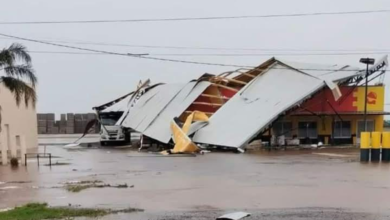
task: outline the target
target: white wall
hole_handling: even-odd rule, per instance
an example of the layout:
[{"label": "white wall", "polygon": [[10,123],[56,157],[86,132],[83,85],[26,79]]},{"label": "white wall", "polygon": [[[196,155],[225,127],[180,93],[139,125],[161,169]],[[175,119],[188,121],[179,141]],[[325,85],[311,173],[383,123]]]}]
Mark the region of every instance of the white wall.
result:
[{"label": "white wall", "polygon": [[[7,130],[5,125],[8,124],[10,129],[14,144],[16,144],[16,135],[24,135],[27,149],[38,148],[37,121],[36,111],[31,103],[27,108],[23,100],[17,107],[13,94],[0,83],[0,105],[2,109],[1,113],[2,115],[2,124],[1,122],[2,130],[0,133],[0,140],[4,146],[7,142]],[[17,148],[20,149],[20,147]]]}]

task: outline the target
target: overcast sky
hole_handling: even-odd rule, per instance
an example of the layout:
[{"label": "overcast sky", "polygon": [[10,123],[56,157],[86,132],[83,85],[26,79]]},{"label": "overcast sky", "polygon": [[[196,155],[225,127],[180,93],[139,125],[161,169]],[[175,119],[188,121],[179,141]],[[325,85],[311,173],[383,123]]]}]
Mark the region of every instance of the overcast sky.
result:
[{"label": "overcast sky", "polygon": [[[266,49],[329,50],[382,49],[390,51],[390,13],[374,14],[314,16],[307,17],[267,18],[162,22],[75,24],[22,25],[0,25],[0,33],[30,38],[48,40],[98,42],[137,45],[231,48]],[[37,111],[61,113],[70,112],[90,112],[92,107],[106,102],[132,91],[140,80],[150,79],[154,82],[181,82],[190,80],[206,72],[215,74],[236,68],[163,62],[111,55],[71,54],[52,54],[32,53],[33,65],[39,78]],[[282,14],[320,12],[353,11],[390,9],[390,0],[209,0],[186,1],[182,0],[144,0],[140,1],[120,0],[19,0],[15,1],[4,1],[0,10],[0,21],[30,21],[128,19],[219,16]],[[88,48],[127,53],[172,54],[269,53],[292,53],[290,52],[261,51],[192,50],[106,46],[96,45],[74,45]],[[272,56],[172,56],[152,55],[175,59],[255,66]],[[358,58],[368,56],[378,58],[384,55],[364,55],[322,56],[277,56],[281,58],[293,61],[323,63],[336,63],[360,66]],[[23,43],[31,51],[59,51],[82,52],[34,43],[8,39],[0,37],[0,47],[7,47],[13,42]],[[390,83],[390,76],[386,76],[385,82]],[[388,87],[385,92],[389,94]]]}]

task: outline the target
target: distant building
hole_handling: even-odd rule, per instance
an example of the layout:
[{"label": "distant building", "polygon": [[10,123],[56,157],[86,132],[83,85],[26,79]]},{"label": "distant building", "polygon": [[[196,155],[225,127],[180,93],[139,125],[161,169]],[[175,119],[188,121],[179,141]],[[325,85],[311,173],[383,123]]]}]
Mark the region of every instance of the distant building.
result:
[{"label": "distant building", "polygon": [[13,94],[0,83],[0,101],[2,121],[1,123],[0,142],[2,146],[10,151],[13,144],[20,151],[21,138],[24,137],[27,149],[30,150],[38,147],[37,128],[37,121],[36,112],[35,108],[30,104],[27,108],[23,100],[18,107]]},{"label": "distant building", "polygon": [[[60,114],[60,120],[56,120],[55,113],[38,113],[37,115],[38,125],[37,123],[38,134],[80,134],[84,133],[86,127],[89,121],[96,119],[96,113],[85,113],[81,114],[79,113],[73,114],[75,113]],[[99,133],[100,127],[95,125],[88,133]]]}]

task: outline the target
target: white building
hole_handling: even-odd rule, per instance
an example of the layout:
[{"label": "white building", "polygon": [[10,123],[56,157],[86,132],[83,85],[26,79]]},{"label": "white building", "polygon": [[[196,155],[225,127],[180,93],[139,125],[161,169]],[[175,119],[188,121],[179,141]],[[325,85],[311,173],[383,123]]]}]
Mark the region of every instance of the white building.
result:
[{"label": "white building", "polygon": [[[3,150],[7,150],[9,156],[15,154],[21,150],[21,146],[24,140],[27,150],[30,151],[38,147],[37,122],[36,110],[31,103],[27,108],[23,99],[18,107],[13,94],[0,83],[0,101],[2,121],[0,125],[1,126],[0,139],[0,152]],[[1,155],[0,160],[5,156]]]}]

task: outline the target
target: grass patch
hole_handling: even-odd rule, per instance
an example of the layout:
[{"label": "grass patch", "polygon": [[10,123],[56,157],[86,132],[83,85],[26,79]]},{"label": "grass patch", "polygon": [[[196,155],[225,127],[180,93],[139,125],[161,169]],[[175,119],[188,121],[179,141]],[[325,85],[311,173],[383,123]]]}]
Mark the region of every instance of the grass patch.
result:
[{"label": "grass patch", "polygon": [[97,217],[113,213],[111,210],[99,209],[75,208],[65,208],[48,207],[47,203],[31,203],[20,207],[16,207],[15,209],[3,212],[0,212],[0,219],[5,220],[31,220],[54,219],[60,219],[76,217]]},{"label": "grass patch", "polygon": [[91,185],[68,185],[65,187],[67,191],[72,192],[79,192],[86,189],[91,188]]},{"label": "grass patch", "polygon": [[143,209],[131,208],[126,208],[128,209],[115,210],[111,210],[110,213],[111,214],[126,213],[141,212],[145,211]]},{"label": "grass patch", "polygon": [[113,185],[109,184],[104,184],[102,181],[96,180],[92,181],[86,181],[74,182],[66,183],[65,185],[65,189],[70,192],[74,192],[76,193],[89,188],[131,188],[135,187],[133,185],[129,186],[126,183],[124,184]]},{"label": "grass patch", "polygon": [[5,183],[9,184],[21,184],[32,183],[32,181],[10,181]]}]

